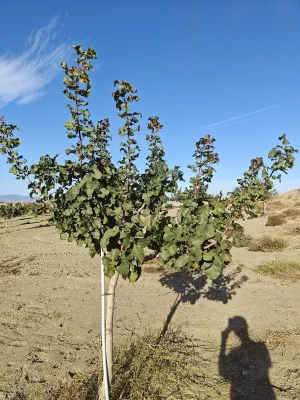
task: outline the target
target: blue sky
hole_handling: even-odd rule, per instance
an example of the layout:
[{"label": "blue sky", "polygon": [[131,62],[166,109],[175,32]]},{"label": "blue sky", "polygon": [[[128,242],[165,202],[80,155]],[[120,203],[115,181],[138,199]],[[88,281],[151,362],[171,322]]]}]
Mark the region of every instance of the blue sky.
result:
[{"label": "blue sky", "polygon": [[[126,79],[135,85],[141,99],[135,110],[143,112],[142,128],[139,144],[142,150],[146,149],[144,136],[148,116],[159,115],[164,126],[162,133],[169,165],[181,165],[184,172],[191,161],[195,142],[202,136],[209,133],[216,138],[216,147],[221,159],[211,190],[227,192],[235,186],[237,180],[248,167],[250,158],[267,155],[268,150],[275,144],[279,135],[286,133],[294,146],[300,148],[300,75],[300,0],[294,0],[158,0],[96,1],[82,2],[75,0],[43,2],[39,0],[0,0],[1,26],[0,63],[0,115],[5,114],[7,122],[19,125],[23,153],[30,163],[36,162],[41,154],[63,152],[68,142],[63,124],[69,117],[63,92],[61,61],[73,62],[72,44],[92,45],[98,53],[92,78],[92,94],[89,98],[93,121],[110,116],[113,128],[112,153],[117,160],[119,138],[117,134],[119,124],[111,95],[114,79]],[[17,181],[8,172],[9,168],[2,159],[0,163],[0,194],[27,194],[26,183]],[[300,186],[300,156],[298,156],[297,165],[278,187],[281,192]],[[139,161],[139,166],[143,168],[144,156]]]}]

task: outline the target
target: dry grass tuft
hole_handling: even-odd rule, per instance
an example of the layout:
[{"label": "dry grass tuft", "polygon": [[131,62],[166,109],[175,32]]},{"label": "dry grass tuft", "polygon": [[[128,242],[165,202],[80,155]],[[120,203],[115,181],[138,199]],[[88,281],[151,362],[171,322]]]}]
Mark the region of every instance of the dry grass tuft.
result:
[{"label": "dry grass tuft", "polygon": [[284,348],[288,346],[300,346],[300,329],[298,328],[288,330],[287,329],[275,330],[267,330],[261,335],[254,339],[262,341],[266,344],[269,350],[274,350],[280,348]]},{"label": "dry grass tuft", "polygon": [[279,279],[290,280],[300,280],[300,262],[291,261],[277,260],[273,260],[260,265],[254,270],[264,275]]},{"label": "dry grass tuft", "polygon": [[248,250],[250,251],[259,252],[257,251],[266,252],[278,252],[282,251],[287,247],[287,243],[284,239],[280,238],[274,238],[267,236],[263,236],[263,237],[251,240],[248,246]]},{"label": "dry grass tuft", "polygon": [[270,215],[267,220],[266,225],[267,226],[276,226],[283,225],[285,221],[285,219],[280,215]]},{"label": "dry grass tuft", "polygon": [[167,270],[161,266],[160,266],[156,263],[147,263],[141,268],[143,268],[143,272],[150,274],[164,273]]},{"label": "dry grass tuft", "polygon": [[294,208],[290,208],[285,210],[281,213],[281,216],[286,217],[295,218],[299,216],[300,216],[300,209]]}]

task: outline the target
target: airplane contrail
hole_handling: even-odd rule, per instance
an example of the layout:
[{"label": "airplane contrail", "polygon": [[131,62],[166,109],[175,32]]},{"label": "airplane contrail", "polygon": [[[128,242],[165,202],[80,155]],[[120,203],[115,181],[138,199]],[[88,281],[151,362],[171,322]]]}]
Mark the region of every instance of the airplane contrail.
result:
[{"label": "airplane contrail", "polygon": [[266,111],[280,106],[278,105],[274,105],[254,111],[244,114],[234,117],[211,124],[203,127],[204,128],[214,127],[222,124],[246,117],[252,115]]}]

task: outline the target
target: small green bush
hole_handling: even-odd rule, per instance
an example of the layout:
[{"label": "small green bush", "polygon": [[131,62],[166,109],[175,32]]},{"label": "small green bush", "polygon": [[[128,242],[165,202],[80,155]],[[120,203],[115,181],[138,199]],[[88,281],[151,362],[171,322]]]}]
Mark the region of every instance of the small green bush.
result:
[{"label": "small green bush", "polygon": [[273,238],[268,236],[264,236],[262,237],[257,239],[253,239],[250,241],[248,246],[248,250],[256,252],[260,251],[263,252],[279,252],[283,250],[287,247],[287,244],[285,240],[281,238]]}]

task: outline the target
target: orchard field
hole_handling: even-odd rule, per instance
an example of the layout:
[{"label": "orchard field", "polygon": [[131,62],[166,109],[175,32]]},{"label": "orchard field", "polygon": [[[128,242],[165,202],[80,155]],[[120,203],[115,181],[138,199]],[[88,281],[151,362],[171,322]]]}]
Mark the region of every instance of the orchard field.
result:
[{"label": "orchard field", "polygon": [[[166,273],[158,268],[155,260],[150,260],[144,264],[142,277],[134,285],[120,279],[116,293],[115,342],[117,347],[133,335],[145,335],[145,330],[181,329],[197,358],[192,375],[189,398],[194,399],[230,399],[230,388],[233,384],[237,392],[242,391],[241,399],[300,399],[300,316],[298,311],[300,299],[300,191],[293,191],[272,200],[267,203],[267,216],[243,221],[247,240],[246,246],[232,249],[233,259],[224,272],[213,284],[203,276]],[[10,220],[7,233],[1,222],[0,237],[1,244],[0,263],[1,295],[0,332],[0,398],[21,399],[24,393],[29,399],[38,399],[61,385],[76,385],[82,376],[97,368],[100,344],[100,285],[98,256],[91,258],[85,248],[60,240],[54,228],[49,226],[45,219],[36,219],[31,216],[20,216]],[[241,346],[237,336],[231,331],[228,335],[226,354],[231,350],[232,358],[220,357],[222,334],[233,316],[238,324],[247,322],[250,338]],[[264,373],[262,386],[270,393],[269,397],[255,397],[254,391],[261,388],[245,386],[246,377],[257,372],[257,368]],[[60,398],[81,398],[72,395]]]}]

